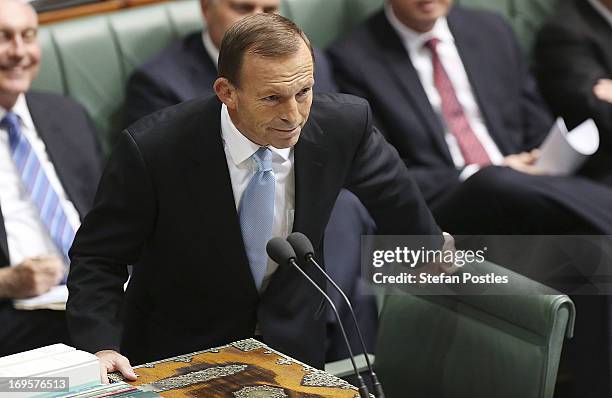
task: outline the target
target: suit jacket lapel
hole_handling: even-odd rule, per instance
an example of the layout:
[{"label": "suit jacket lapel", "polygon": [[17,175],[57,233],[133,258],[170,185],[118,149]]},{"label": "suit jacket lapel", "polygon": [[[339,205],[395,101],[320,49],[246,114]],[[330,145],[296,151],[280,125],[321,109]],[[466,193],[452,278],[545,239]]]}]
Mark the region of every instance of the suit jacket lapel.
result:
[{"label": "suit jacket lapel", "polygon": [[[327,220],[321,209],[319,199],[322,195],[323,188],[319,178],[324,172],[328,157],[327,151],[320,145],[323,132],[311,117],[303,129],[299,140],[294,149],[295,199],[295,217],[293,225],[293,231],[299,231],[308,236],[315,246],[319,246]],[[302,278],[296,275],[296,271],[290,267],[281,267],[280,266],[274,274],[264,295],[277,294],[286,290],[285,286],[290,286],[290,278]]]},{"label": "suit jacket lapel", "polygon": [[306,234],[315,244],[321,238],[323,229],[326,224],[325,216],[320,210],[320,204],[318,200],[321,196],[323,187],[319,178],[324,172],[328,157],[327,150],[321,146],[323,131],[311,117],[303,129],[299,140],[294,149],[295,193],[295,216],[293,230]]},{"label": "suit jacket lapel", "polygon": [[494,68],[489,68],[487,62],[483,62],[483,54],[487,54],[488,52],[483,40],[476,31],[471,30],[471,24],[461,20],[461,11],[454,6],[448,17],[448,21],[449,27],[455,39],[455,43],[474,93],[475,98],[486,124],[489,133],[498,146],[501,152],[506,154],[512,152],[506,137],[502,134],[503,128],[499,124],[497,119],[493,117],[497,112],[496,107],[500,106],[495,99],[497,96],[495,92],[496,86],[490,83],[498,80],[495,74]]},{"label": "suit jacket lapel", "polygon": [[452,158],[448,149],[444,136],[444,127],[441,121],[433,109],[421,84],[420,79],[400,38],[387,20],[384,14],[380,14],[380,18],[375,22],[381,26],[375,26],[374,31],[378,36],[383,56],[391,72],[403,87],[403,92],[405,92],[409,100],[425,122],[426,128],[430,131],[438,150],[446,159],[449,164],[453,164]]},{"label": "suit jacket lapel", "polygon": [[185,158],[184,170],[187,186],[194,198],[198,215],[202,220],[203,227],[213,231],[214,240],[225,262],[223,266],[229,268],[237,283],[244,288],[239,290],[252,295],[258,295],[245,252],[229,173],[221,136],[220,115],[221,103],[215,98],[206,102],[200,122],[193,126],[185,126],[192,129],[191,139],[186,140],[186,153],[191,154]]}]

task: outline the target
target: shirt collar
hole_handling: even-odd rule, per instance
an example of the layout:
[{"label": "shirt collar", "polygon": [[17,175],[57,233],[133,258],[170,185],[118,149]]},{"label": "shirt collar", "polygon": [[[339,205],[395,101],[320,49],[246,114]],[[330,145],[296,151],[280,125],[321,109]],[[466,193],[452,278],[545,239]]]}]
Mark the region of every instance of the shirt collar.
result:
[{"label": "shirt collar", "polygon": [[[237,166],[248,160],[261,146],[251,141],[238,130],[231,119],[226,105],[224,103],[221,108],[221,132],[223,140],[234,164]],[[275,156],[272,158],[279,158],[284,161],[289,160],[291,148],[278,149],[269,145],[269,148]]]},{"label": "shirt collar", "polygon": [[612,11],[605,6],[598,0],[588,0],[595,10],[601,14],[601,15],[610,25],[612,28]]},{"label": "shirt collar", "polygon": [[418,32],[408,27],[401,22],[394,13],[391,5],[389,2],[385,2],[384,12],[389,22],[401,39],[409,53],[421,50],[426,42],[434,37],[445,43],[454,43],[454,38],[448,26],[447,17],[439,17],[430,31],[424,33]]},{"label": "shirt collar", "polygon": [[15,104],[11,110],[7,110],[0,106],[0,121],[8,111],[11,111],[17,115],[22,125],[31,130],[34,130],[34,124],[29,111],[26,100],[25,96],[22,92],[19,96]]},{"label": "shirt collar", "polygon": [[203,44],[206,51],[209,57],[210,57],[214,64],[217,69],[218,67],[218,63],[219,51],[213,42],[208,31],[209,30],[203,30],[202,35]]}]

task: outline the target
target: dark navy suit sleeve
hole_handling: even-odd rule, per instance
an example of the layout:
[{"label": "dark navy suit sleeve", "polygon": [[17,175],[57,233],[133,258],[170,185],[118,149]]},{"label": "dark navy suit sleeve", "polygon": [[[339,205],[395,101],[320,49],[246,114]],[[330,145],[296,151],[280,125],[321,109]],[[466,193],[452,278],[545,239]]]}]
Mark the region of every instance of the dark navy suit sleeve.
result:
[{"label": "dark navy suit sleeve", "polygon": [[[126,265],[138,262],[145,239],[152,229],[155,209],[153,189],[145,167],[144,161],[132,136],[125,131],[121,135],[104,172],[92,211],[86,216],[78,232],[70,252],[71,264],[68,280],[69,298],[67,304],[67,317],[69,329],[75,346],[90,352],[95,352],[105,349],[119,350],[122,329],[120,314],[124,297],[123,286],[128,276]],[[104,242],[104,256],[100,256],[100,242]]]}]

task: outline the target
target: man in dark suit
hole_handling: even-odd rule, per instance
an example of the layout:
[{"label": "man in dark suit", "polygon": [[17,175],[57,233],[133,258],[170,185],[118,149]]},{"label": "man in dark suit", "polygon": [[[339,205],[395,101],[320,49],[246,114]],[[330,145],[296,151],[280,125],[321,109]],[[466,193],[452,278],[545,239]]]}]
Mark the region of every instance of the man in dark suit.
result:
[{"label": "man in dark suit", "polygon": [[60,282],[67,272],[67,252],[80,219],[89,208],[93,199],[95,186],[101,170],[101,157],[95,135],[82,108],[68,99],[50,94],[27,92],[38,70],[40,58],[40,49],[36,38],[37,20],[35,11],[28,5],[18,1],[9,0],[0,2],[0,323],[0,356],[14,353],[58,342],[68,342],[68,335],[63,311],[40,310],[22,311],[13,308],[12,299],[26,298],[43,294]]},{"label": "man in dark suit", "polygon": [[562,116],[570,127],[574,126],[589,118],[594,119],[600,131],[601,147],[581,172],[588,176],[612,184],[612,0],[571,0],[562,3],[558,11],[539,33],[535,48],[536,74],[542,94],[551,106],[555,114]]},{"label": "man in dark suit", "polygon": [[[215,346],[259,334],[268,345],[319,368],[324,363],[325,319],[321,315],[322,297],[292,268],[277,265],[266,258],[264,245],[270,236],[284,236],[290,231],[301,231],[310,237],[320,258],[324,229],[338,193],[344,186],[357,195],[369,210],[382,233],[432,235],[435,244],[441,245],[440,233],[416,186],[395,151],[373,127],[367,102],[350,96],[323,94],[313,99],[313,58],[308,40],[292,22],[278,15],[258,14],[241,20],[228,31],[221,46],[218,77],[214,86],[218,98],[195,99],[164,110],[142,119],[123,132],[105,170],[92,211],[87,215],[71,250],[70,293],[67,308],[71,336],[77,346],[98,354],[104,370],[119,370],[132,377],[127,359],[116,352],[120,351],[136,363]],[[123,293],[127,264],[135,265],[124,299]]]},{"label": "man in dark suit", "polygon": [[[217,77],[217,65],[218,49],[224,34],[231,25],[245,16],[261,13],[278,13],[281,0],[200,0],[206,30],[195,32],[174,43],[134,71],[127,84],[126,101],[126,126],[142,117],[168,106],[199,97],[206,97],[214,94],[212,85]],[[336,87],[331,74],[331,69],[324,53],[315,49],[315,76],[317,81],[315,91],[322,92],[336,92]]]},{"label": "man in dark suit", "polygon": [[[126,126],[142,117],[161,109],[190,99],[207,97],[214,94],[213,84],[217,77],[218,49],[224,34],[232,24],[245,17],[259,13],[278,13],[280,0],[200,0],[206,29],[189,35],[175,43],[134,71],[127,84],[126,105]],[[326,234],[325,255],[330,275],[346,292],[356,309],[368,351],[373,352],[377,329],[377,311],[373,296],[366,291],[359,281],[359,251],[360,236],[374,233],[375,227],[369,215],[362,205],[350,192],[342,191],[330,219],[330,232]],[[315,92],[336,92],[336,87],[331,74],[331,69],[325,54],[315,49]],[[348,353],[334,316],[331,311],[328,315],[330,337],[327,361],[348,358]],[[350,315],[339,294],[330,292],[345,322],[351,322]],[[361,351],[354,328],[347,329],[353,350]]]},{"label": "man in dark suit", "polygon": [[612,191],[601,185],[581,178],[541,176],[535,164],[538,154],[534,149],[540,144],[553,122],[522,59],[521,53],[511,28],[502,18],[487,12],[464,9],[447,0],[427,2],[390,0],[383,11],[375,15],[362,27],[332,46],[329,53],[341,91],[366,97],[372,106],[376,125],[396,148],[414,175],[439,224],[451,233],[556,233],[579,232],[609,233],[612,229]]}]

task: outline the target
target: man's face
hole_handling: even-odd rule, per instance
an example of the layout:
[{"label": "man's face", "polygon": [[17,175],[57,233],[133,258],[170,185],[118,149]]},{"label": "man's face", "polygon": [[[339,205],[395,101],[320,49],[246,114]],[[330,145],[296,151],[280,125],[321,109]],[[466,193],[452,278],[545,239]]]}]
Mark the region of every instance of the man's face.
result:
[{"label": "man's face", "polygon": [[13,0],[0,0],[0,105],[7,108],[12,107],[19,94],[27,91],[32,81],[36,76],[39,68],[40,56],[40,49],[37,38],[37,17],[34,11],[28,6]]},{"label": "man's face", "polygon": [[420,32],[426,32],[432,29],[437,19],[447,15],[452,4],[452,0],[389,0],[395,14],[402,23],[413,30]]},{"label": "man's face", "polygon": [[276,148],[287,148],[295,145],[308,118],[312,102],[312,88],[314,84],[312,56],[306,44],[304,42],[297,53],[282,58],[266,58],[248,53],[244,55],[240,78],[240,86],[236,87],[224,78],[219,78],[215,83],[215,89],[223,102],[227,105],[230,116],[239,131],[252,141],[260,145],[270,145]]},{"label": "man's face", "polygon": [[224,34],[233,24],[244,17],[260,13],[277,13],[280,5],[280,0],[201,0],[202,11],[207,23],[207,28],[213,42],[217,48],[219,48]]}]

